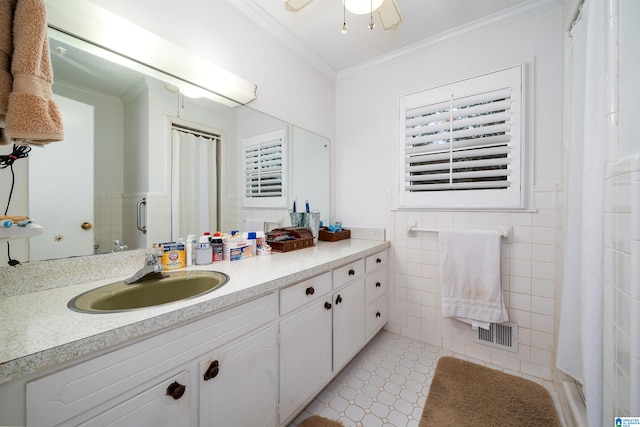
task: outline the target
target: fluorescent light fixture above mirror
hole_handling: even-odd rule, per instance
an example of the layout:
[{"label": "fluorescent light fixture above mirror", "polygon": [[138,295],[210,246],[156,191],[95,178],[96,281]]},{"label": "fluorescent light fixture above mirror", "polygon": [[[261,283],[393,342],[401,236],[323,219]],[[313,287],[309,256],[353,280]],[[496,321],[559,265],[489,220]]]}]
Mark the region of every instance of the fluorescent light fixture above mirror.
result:
[{"label": "fluorescent light fixture above mirror", "polygon": [[121,55],[152,70],[163,70],[163,80],[167,80],[166,74],[176,79],[170,83],[181,86],[180,82],[186,82],[196,87],[213,93],[209,98],[230,106],[244,105],[256,99],[257,86],[190,52],[130,22],[115,14],[85,0],[46,0],[48,23],[50,27]]}]

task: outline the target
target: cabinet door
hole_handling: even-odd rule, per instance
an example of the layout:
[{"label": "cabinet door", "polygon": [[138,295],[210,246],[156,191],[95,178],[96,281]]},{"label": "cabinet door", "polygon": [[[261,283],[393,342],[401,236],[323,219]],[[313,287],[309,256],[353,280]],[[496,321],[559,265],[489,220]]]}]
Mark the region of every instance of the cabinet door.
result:
[{"label": "cabinet door", "polygon": [[250,336],[241,338],[224,347],[213,352],[199,362],[200,418],[199,426],[276,426],[277,387],[276,368],[276,340],[275,327],[272,326]]},{"label": "cabinet door", "polygon": [[294,414],[308,399],[315,395],[331,376],[332,368],[332,354],[331,350],[332,342],[332,305],[328,295],[326,299],[320,299],[302,310],[287,317],[280,322],[280,393],[279,420],[281,424]]},{"label": "cabinet door", "polygon": [[[191,410],[194,397],[194,391],[191,387],[189,370],[185,370],[173,377],[154,382],[152,386],[131,398],[115,406],[86,422],[79,425],[83,426],[119,426],[126,427],[137,426],[141,427],[172,426],[185,426],[197,425],[191,419]],[[68,425],[78,425],[71,419]]]},{"label": "cabinet door", "polygon": [[336,371],[342,368],[361,348],[364,344],[365,326],[365,318],[364,314],[365,310],[364,283],[364,279],[360,279],[343,289],[333,294],[334,309],[333,310],[333,370]]}]

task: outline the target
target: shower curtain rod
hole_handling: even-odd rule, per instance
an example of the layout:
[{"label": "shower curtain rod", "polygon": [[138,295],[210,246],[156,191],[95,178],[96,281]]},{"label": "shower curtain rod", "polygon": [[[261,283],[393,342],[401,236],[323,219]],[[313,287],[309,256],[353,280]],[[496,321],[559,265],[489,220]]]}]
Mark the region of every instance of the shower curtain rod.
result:
[{"label": "shower curtain rod", "polygon": [[[412,224],[414,225],[409,225],[407,229],[407,235],[411,237],[415,237],[418,232],[426,232],[439,233],[440,230],[436,229],[426,228],[418,228],[416,223]],[[499,226],[498,230],[502,238],[509,239],[511,232],[511,226]]]},{"label": "shower curtain rod", "polygon": [[216,134],[200,130],[182,125],[177,124],[173,123],[171,126],[172,128],[181,132],[188,133],[193,135],[202,137],[217,141],[221,140],[221,136]]}]

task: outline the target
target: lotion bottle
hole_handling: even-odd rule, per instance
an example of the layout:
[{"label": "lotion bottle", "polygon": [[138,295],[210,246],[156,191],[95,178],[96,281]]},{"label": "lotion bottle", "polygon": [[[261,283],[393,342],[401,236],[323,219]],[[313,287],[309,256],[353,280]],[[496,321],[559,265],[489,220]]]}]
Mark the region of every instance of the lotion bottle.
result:
[{"label": "lotion bottle", "polygon": [[193,260],[192,255],[193,257],[193,242],[187,238],[187,240],[185,244],[185,256],[186,266],[188,267],[192,266]]}]

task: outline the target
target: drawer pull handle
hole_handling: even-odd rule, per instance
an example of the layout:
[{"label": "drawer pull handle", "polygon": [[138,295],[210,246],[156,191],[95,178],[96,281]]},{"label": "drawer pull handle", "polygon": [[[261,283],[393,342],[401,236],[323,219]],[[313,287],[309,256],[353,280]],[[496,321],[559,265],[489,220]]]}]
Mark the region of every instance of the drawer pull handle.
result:
[{"label": "drawer pull handle", "polygon": [[324,307],[326,310],[330,310],[332,306],[332,304],[328,302],[325,302]]},{"label": "drawer pull handle", "polygon": [[378,311],[375,316],[377,317],[381,317],[381,313]]},{"label": "drawer pull handle", "polygon": [[339,294],[336,299],[336,305],[342,302],[342,298]]},{"label": "drawer pull handle", "polygon": [[350,269],[348,272],[349,277],[350,276],[355,275],[355,271],[354,269]]},{"label": "drawer pull handle", "polygon": [[315,291],[313,287],[311,286],[305,289],[307,290],[305,291],[306,295],[313,295]]},{"label": "drawer pull handle", "polygon": [[381,263],[382,261],[382,259],[381,258],[377,258],[376,261],[376,263]]},{"label": "drawer pull handle", "polygon": [[215,359],[209,366],[205,373],[204,373],[203,378],[206,382],[214,378],[218,375],[219,371],[219,362]]},{"label": "drawer pull handle", "polygon": [[376,282],[375,287],[381,287],[381,283],[380,282]]},{"label": "drawer pull handle", "polygon": [[187,387],[181,384],[180,384],[176,381],[173,382],[173,383],[169,385],[166,391],[166,395],[171,397],[176,400],[180,399],[183,395]]}]

